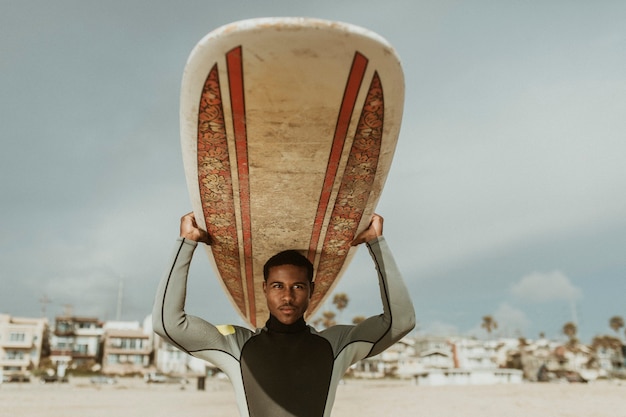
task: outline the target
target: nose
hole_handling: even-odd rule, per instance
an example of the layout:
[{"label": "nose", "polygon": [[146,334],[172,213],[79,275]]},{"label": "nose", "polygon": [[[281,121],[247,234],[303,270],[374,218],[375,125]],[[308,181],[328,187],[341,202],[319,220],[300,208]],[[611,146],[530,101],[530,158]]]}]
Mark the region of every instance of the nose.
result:
[{"label": "nose", "polygon": [[293,293],[291,289],[287,288],[285,288],[282,293],[281,296],[282,300],[285,301],[289,301],[293,300]]}]

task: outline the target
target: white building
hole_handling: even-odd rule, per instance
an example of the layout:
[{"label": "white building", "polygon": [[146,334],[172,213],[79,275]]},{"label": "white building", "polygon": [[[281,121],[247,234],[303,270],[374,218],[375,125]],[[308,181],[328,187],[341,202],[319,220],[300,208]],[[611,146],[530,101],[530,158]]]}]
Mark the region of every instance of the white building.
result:
[{"label": "white building", "polygon": [[149,329],[145,329],[140,326],[139,322],[129,322],[111,321],[105,323],[103,327],[104,331],[103,351],[102,360],[102,372],[106,374],[126,375],[139,374],[145,374],[149,369],[151,357],[153,350],[152,341]]},{"label": "white building", "polygon": [[498,367],[497,361],[498,355],[498,344],[491,341],[482,341],[474,339],[457,338],[450,341],[454,358],[455,368],[468,369],[493,369]]},{"label": "white building", "polygon": [[398,375],[404,377],[411,377],[417,385],[468,385],[514,383],[522,382],[523,375],[521,370],[511,369],[501,369],[507,358],[506,353],[511,346],[520,343],[516,340],[481,341],[474,339],[455,337],[421,337],[414,340],[414,348],[415,352],[413,361],[407,360],[398,367]]},{"label": "white building", "polygon": [[203,360],[194,357],[171,345],[155,334],[154,362],[157,370],[165,374],[190,377],[197,376],[205,376],[209,369],[217,369],[216,367]]},{"label": "white building", "polygon": [[46,318],[24,318],[14,317],[4,314],[0,314],[0,374],[9,377],[12,375],[24,376],[28,374],[29,369],[38,367],[42,353],[42,349],[47,332],[48,322]]},{"label": "white building", "polygon": [[192,377],[195,376],[206,376],[208,371],[215,371],[217,368],[205,361],[194,357],[169,344],[153,332],[151,314],[144,321],[144,329],[150,336],[151,343],[153,348],[153,364],[157,371],[167,374],[172,375]]}]

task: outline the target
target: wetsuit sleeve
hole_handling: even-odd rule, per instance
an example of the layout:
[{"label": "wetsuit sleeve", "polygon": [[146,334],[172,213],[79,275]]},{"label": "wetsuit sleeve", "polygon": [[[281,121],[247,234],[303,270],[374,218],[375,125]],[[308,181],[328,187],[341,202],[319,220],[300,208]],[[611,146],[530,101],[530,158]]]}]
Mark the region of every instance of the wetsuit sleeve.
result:
[{"label": "wetsuit sleeve", "polygon": [[187,286],[187,277],[193,253],[198,243],[181,237],[176,242],[170,268],[166,271],[158,287],[152,312],[153,330],[171,344],[188,353],[210,350],[219,350],[233,354],[239,341],[233,339],[238,337],[238,332],[225,332],[228,337],[221,333],[216,326],[200,318],[185,313],[185,305]]},{"label": "wetsuit sleeve", "polygon": [[412,330],[415,325],[415,313],[409,294],[398,267],[392,255],[386,240],[382,236],[366,244],[377,269],[383,310],[383,314],[371,317],[356,326],[352,332],[350,339],[354,341],[371,341],[373,345],[367,357],[373,356],[383,351],[398,341]]}]

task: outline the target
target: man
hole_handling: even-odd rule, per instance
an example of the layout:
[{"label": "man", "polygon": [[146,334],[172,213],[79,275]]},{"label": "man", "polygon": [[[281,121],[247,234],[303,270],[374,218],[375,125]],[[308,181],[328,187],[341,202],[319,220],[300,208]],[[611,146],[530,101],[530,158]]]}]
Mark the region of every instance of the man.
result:
[{"label": "man", "polygon": [[176,347],[192,355],[212,363],[226,373],[233,384],[240,414],[246,416],[279,417],[283,416],[318,417],[330,415],[338,383],[349,366],[364,358],[378,354],[399,340],[415,326],[415,315],[408,293],[382,233],[383,218],[375,214],[368,229],[358,235],[351,245],[366,243],[377,268],[384,313],[370,318],[355,326],[338,325],[319,332],[306,324],[303,317],[313,291],[313,267],[307,258],[294,251],[286,251],[273,256],[265,265],[263,287],[270,315],[265,327],[254,331],[239,326],[215,326],[197,317],[186,315],[184,311],[187,275],[193,253],[199,241],[210,245],[210,236],[198,227],[192,212],[181,218],[180,234],[171,266],[159,285],[153,310],[153,330]]}]

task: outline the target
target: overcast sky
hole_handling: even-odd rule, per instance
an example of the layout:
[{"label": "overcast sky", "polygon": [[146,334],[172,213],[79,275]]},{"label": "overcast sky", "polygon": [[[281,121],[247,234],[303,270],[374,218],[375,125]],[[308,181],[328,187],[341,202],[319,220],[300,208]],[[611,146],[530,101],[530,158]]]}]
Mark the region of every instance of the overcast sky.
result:
[{"label": "overcast sky", "polygon": [[[0,312],[18,316],[55,316],[63,313],[112,319],[141,320],[150,313],[153,296],[177,236],[179,217],[190,210],[179,146],[179,88],[185,61],[196,42],[216,27],[245,18],[275,16],[308,16],[349,22],[376,31],[395,46],[403,62],[406,81],[405,112],[396,157],[377,211],[385,217],[385,234],[408,283],[416,309],[419,334],[485,336],[480,326],[482,316],[492,314],[498,323],[497,335],[560,338],[564,322],[577,321],[581,339],[588,343],[595,334],[609,334],[608,320],[614,315],[626,316],[626,2],[617,1],[316,1],[58,1],[0,0],[0,176],[2,207],[0,226]],[[226,300],[203,252],[198,251],[191,268],[189,311],[220,323],[241,321]],[[363,247],[336,290],[346,292],[351,300],[343,319],[380,312],[375,271]]]}]

